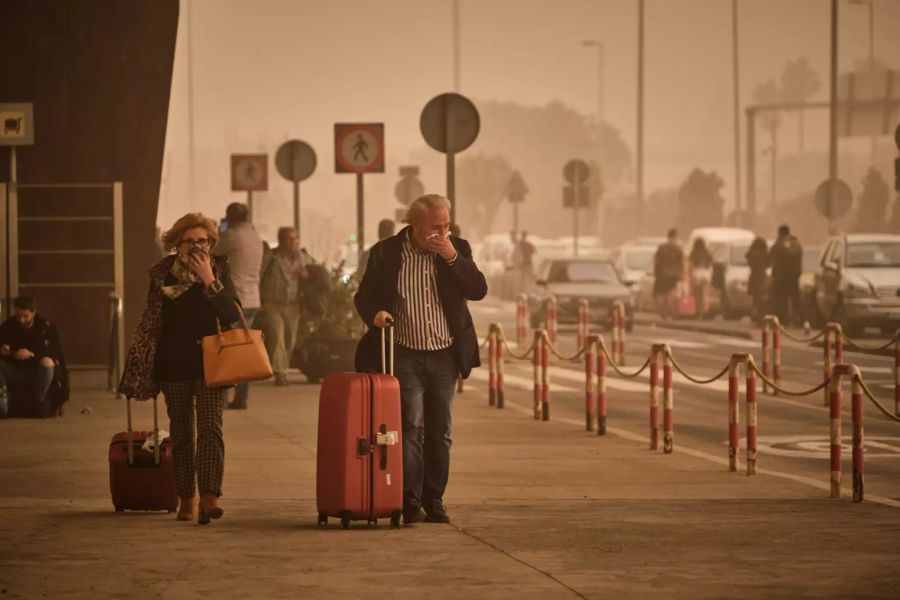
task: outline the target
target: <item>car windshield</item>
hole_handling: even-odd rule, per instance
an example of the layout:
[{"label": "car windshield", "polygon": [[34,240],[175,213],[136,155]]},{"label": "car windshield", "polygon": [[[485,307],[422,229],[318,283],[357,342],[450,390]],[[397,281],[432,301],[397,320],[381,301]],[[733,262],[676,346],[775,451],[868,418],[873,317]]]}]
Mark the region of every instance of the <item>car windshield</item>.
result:
[{"label": "car windshield", "polygon": [[845,263],[847,267],[900,267],[900,242],[869,242],[865,243],[855,243],[847,245],[846,258]]},{"label": "car windshield", "polygon": [[637,270],[650,273],[653,269],[653,262],[656,249],[651,247],[645,248],[635,248],[626,250],[624,254],[625,264],[626,268],[630,270]]},{"label": "car windshield", "polygon": [[572,283],[579,282],[602,283],[610,283],[619,281],[612,265],[606,262],[582,261],[553,261],[550,266],[547,281],[551,283]]},{"label": "car windshield", "polygon": [[749,244],[733,244],[731,247],[729,264],[733,266],[747,266],[746,255],[749,248]]}]

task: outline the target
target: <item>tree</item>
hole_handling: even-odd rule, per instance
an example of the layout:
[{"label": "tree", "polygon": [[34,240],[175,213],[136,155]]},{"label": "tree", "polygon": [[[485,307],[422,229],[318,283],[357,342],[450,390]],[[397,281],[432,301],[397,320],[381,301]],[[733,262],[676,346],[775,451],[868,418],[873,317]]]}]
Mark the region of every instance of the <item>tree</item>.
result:
[{"label": "tree", "polygon": [[723,180],[715,171],[705,172],[696,167],[678,189],[678,229],[686,232],[698,227],[713,226],[720,226],[723,221],[723,212],[724,200],[721,195],[720,191],[724,184]]},{"label": "tree", "polygon": [[856,229],[860,232],[881,232],[885,230],[888,203],[890,194],[888,186],[879,170],[870,167],[863,181],[863,190],[859,198]]},{"label": "tree", "polygon": [[[821,88],[821,81],[818,75],[810,66],[806,56],[786,63],[781,75],[781,91],[780,95],[784,100],[792,102],[805,102]],[[803,152],[804,146],[804,112],[801,108],[797,111],[798,125],[798,152]]]},{"label": "tree", "polygon": [[477,239],[492,231],[493,222],[499,209],[507,199],[504,194],[504,189],[513,171],[507,159],[501,154],[491,155],[480,152],[472,155],[462,155],[457,166],[457,179],[458,183],[457,196],[467,200],[459,205],[461,211],[457,218],[460,222],[465,224],[467,229],[466,235]]}]

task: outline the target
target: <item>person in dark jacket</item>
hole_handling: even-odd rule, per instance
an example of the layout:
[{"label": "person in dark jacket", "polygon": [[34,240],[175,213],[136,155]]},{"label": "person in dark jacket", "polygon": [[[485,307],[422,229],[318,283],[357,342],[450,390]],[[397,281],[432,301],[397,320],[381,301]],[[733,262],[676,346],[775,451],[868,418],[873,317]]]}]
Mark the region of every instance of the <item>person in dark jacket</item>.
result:
[{"label": "person in dark jacket", "polygon": [[[127,358],[119,390],[129,398],[144,400],[155,397],[162,390],[169,415],[177,489],[180,500],[177,520],[193,520],[195,491],[199,485],[200,494],[198,522],[204,524],[223,515],[218,505],[224,470],[224,442],[222,432],[222,416],[227,396],[227,387],[208,388],[204,380],[201,338],[217,332],[217,318],[224,329],[240,319],[236,292],[229,275],[226,258],[209,255],[218,240],[218,228],[215,222],[199,213],[187,213],[163,234],[164,247],[172,254],[150,268],[150,287],[147,304],[138,324]],[[196,424],[196,455],[195,450],[195,419]]]},{"label": "person in dark jacket", "polygon": [[789,325],[792,321],[799,325],[803,322],[802,305],[799,288],[799,280],[802,273],[802,261],[803,251],[798,239],[791,233],[788,225],[781,225],[778,230],[778,238],[769,251],[769,262],[772,274],[772,295],[775,312],[782,324]]},{"label": "person in dark jacket", "polygon": [[480,365],[478,342],[467,302],[481,300],[487,293],[487,282],[473,260],[470,245],[463,239],[449,235],[450,221],[450,203],[445,197],[432,194],[420,197],[410,205],[406,220],[409,226],[372,247],[367,267],[355,299],[357,310],[369,328],[359,344],[356,357],[357,371],[381,371],[380,329],[393,322],[396,328],[396,349],[395,372],[401,386],[403,456],[404,522],[408,524],[426,519],[431,522],[450,522],[442,500],[449,476],[451,437],[451,407],[457,375],[467,378],[472,369]]},{"label": "person in dark jacket", "polygon": [[32,297],[20,296],[14,300],[15,315],[10,317],[0,325],[0,375],[10,390],[9,415],[14,416],[38,416],[47,417],[61,414],[63,404],[68,398],[68,389],[62,350],[56,327],[47,319],[36,312],[36,302]]}]

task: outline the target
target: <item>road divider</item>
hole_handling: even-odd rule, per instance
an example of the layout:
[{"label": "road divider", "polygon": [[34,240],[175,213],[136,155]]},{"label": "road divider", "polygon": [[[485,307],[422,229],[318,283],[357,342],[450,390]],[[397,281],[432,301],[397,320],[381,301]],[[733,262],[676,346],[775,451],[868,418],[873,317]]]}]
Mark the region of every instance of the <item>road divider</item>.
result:
[{"label": "road divider", "polygon": [[[710,385],[728,374],[728,470],[737,472],[739,463],[740,386],[739,379],[742,368],[745,376],[746,442],[746,475],[754,475],[757,471],[758,409],[757,378],[761,379],[764,389],[771,389],[773,394],[794,397],[810,396],[824,390],[829,397],[831,495],[839,498],[841,481],[841,422],[842,384],[845,376],[852,380],[851,407],[853,430],[853,502],[863,501],[863,398],[867,397],[885,417],[900,424],[900,416],[891,413],[869,390],[858,367],[841,362],[832,365],[823,382],[809,389],[798,391],[783,388],[780,383],[780,370],[773,367],[771,379],[766,368],[767,348],[764,344],[762,370],[749,353],[733,353],[724,368],[711,377],[701,378],[690,374],[679,364],[667,343],[653,343],[646,361],[634,372],[625,372],[602,336],[585,333],[583,342],[574,355],[565,357],[557,349],[546,329],[535,330],[531,347],[519,354],[511,350],[499,324],[491,324],[487,340],[489,359],[489,405],[504,408],[504,348],[513,360],[531,360],[533,367],[533,415],[536,420],[550,421],[550,384],[551,354],[564,361],[584,360],[585,430],[603,435],[607,432],[607,366],[624,379],[636,378],[649,368],[649,448],[659,451],[660,431],[660,405],[662,405],[662,451],[667,455],[674,451],[674,401],[673,376],[676,371],[693,384]],[[839,324],[830,324],[817,337],[826,336],[826,363],[830,361],[831,351],[829,340],[835,339],[835,358],[843,358],[843,337]],[[768,329],[773,335],[773,343],[782,329],[777,319],[767,317]],[[900,367],[900,342],[895,347],[895,368]],[[662,363],[662,382],[660,382],[660,363]]]}]

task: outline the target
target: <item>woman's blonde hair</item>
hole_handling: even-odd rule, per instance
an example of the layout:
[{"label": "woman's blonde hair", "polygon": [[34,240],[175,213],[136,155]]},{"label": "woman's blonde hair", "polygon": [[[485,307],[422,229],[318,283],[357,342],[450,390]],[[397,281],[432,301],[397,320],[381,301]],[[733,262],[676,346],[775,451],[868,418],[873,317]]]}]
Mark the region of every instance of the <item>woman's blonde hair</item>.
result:
[{"label": "woman's blonde hair", "polygon": [[426,194],[418,198],[411,203],[405,215],[404,222],[410,224],[418,221],[433,208],[446,208],[449,212],[451,209],[451,203],[447,198],[438,194]]},{"label": "woman's blonde hair", "polygon": [[163,233],[161,239],[165,250],[170,252],[176,248],[183,238],[184,232],[191,228],[202,227],[206,230],[208,238],[210,242],[210,250],[217,243],[219,236],[218,228],[216,222],[212,219],[206,217],[201,213],[187,213],[176,221],[171,228]]}]

